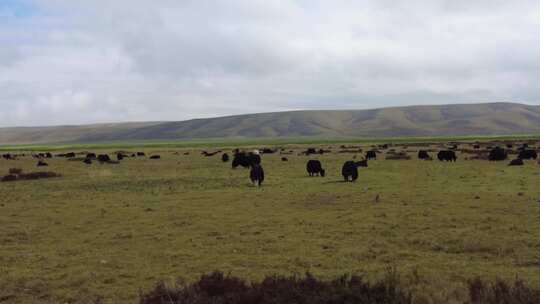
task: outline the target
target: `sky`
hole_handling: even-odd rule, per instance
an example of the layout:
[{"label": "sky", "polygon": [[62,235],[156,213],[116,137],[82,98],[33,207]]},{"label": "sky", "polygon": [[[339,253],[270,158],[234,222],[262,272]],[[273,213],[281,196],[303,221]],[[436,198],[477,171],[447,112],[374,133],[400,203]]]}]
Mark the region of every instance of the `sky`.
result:
[{"label": "sky", "polygon": [[540,105],[540,1],[460,0],[289,0],[113,0],[0,0],[0,127],[99,123],[110,122],[180,120],[238,114],[306,109],[365,109],[391,106],[508,101]]}]

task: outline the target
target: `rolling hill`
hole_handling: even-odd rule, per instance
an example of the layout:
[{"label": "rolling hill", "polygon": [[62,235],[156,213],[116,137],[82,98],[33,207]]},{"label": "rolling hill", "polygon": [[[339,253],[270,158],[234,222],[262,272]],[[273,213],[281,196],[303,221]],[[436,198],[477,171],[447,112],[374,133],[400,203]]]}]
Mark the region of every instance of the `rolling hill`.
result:
[{"label": "rolling hill", "polygon": [[74,126],[0,128],[0,145],[22,144],[65,143],[85,143],[119,141],[168,140],[189,139],[232,138],[316,137],[346,138],[351,137],[441,136],[494,135],[540,134],[540,106],[535,106],[513,103],[486,103],[482,104],[460,104],[450,105],[397,107],[366,110],[332,110],[298,111],[252,114],[171,122],[116,123]]}]

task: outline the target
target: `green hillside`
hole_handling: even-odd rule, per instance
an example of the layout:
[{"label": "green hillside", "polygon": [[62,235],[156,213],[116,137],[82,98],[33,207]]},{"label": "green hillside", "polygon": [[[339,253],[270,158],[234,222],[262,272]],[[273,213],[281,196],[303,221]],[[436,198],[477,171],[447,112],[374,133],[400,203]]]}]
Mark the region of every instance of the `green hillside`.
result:
[{"label": "green hillside", "polygon": [[319,137],[385,137],[408,136],[452,136],[477,135],[540,134],[540,107],[513,103],[487,103],[485,104],[466,104],[454,105],[397,107],[368,110],[299,111],[253,114],[173,122],[126,123],[77,126],[1,128],[0,133],[0,144],[27,144],[67,142],[82,143],[113,141],[194,139],[217,138],[238,138]]}]

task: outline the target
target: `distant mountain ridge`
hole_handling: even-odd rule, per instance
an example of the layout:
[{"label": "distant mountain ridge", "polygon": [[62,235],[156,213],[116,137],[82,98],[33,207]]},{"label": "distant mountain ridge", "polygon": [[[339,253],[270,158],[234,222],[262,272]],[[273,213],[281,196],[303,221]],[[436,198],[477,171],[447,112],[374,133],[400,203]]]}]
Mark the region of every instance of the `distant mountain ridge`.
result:
[{"label": "distant mountain ridge", "polygon": [[328,138],[363,137],[435,136],[496,135],[540,134],[540,107],[515,103],[485,103],[477,104],[430,105],[382,108],[367,110],[316,110],[250,114],[172,122],[115,123],[74,126],[0,128],[0,145],[59,143],[81,143],[127,141],[197,139],[224,138],[324,137]]}]

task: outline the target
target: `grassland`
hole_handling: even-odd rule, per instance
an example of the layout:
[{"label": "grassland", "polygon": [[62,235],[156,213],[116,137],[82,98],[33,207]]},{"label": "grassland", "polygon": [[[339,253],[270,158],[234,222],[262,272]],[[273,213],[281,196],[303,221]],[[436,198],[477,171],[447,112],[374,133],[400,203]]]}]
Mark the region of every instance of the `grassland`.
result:
[{"label": "grassland", "polygon": [[[422,297],[416,300],[429,299],[437,303],[457,303],[464,298],[464,282],[473,277],[513,279],[517,276],[540,288],[540,165],[528,160],[524,167],[507,167],[505,162],[465,161],[463,156],[455,163],[416,160],[402,161],[376,160],[361,170],[357,183],[341,183],[340,168],[353,155],[332,153],[314,157],[322,161],[328,175],[324,178],[309,178],[305,171],[306,156],[288,155],[289,162],[282,162],[279,154],[263,156],[263,163],[267,178],[262,188],[250,187],[247,169],[230,169],[230,163],[222,163],[218,156],[201,157],[199,148],[160,146],[139,148],[149,154],[160,154],[163,159],[129,158],[118,165],[100,164],[87,165],[58,158],[48,160],[48,170],[63,174],[61,178],[43,180],[0,183],[0,301],[11,303],[90,302],[100,298],[104,303],[135,303],[140,290],[150,290],[157,281],[192,280],[204,273],[220,270],[251,279],[259,279],[268,274],[289,274],[309,272],[323,278],[332,278],[347,273],[365,274],[368,279],[383,275],[389,267],[395,268]],[[27,157],[14,161],[0,160],[0,174],[13,167],[36,172],[35,159]],[[298,151],[306,146],[282,143],[289,149]],[[100,145],[101,152],[113,152]]]}]

